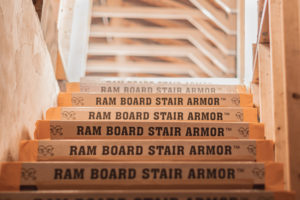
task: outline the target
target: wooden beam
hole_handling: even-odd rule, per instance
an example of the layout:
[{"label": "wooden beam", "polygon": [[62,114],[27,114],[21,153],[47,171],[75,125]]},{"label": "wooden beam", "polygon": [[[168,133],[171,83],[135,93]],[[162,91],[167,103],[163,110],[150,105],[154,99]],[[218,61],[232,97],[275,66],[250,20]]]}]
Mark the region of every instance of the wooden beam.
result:
[{"label": "wooden beam", "polygon": [[57,80],[67,80],[66,73],[65,75],[65,70],[62,59],[60,52],[58,51],[56,66],[56,68],[55,75]]},{"label": "wooden beam", "polygon": [[[148,8],[139,3],[140,1],[135,4],[135,1],[129,3],[129,7],[117,5],[108,6],[98,5],[94,6],[92,15],[94,18],[105,17],[110,17],[113,19],[120,18],[150,20],[165,20],[174,21],[178,20],[178,22],[186,20],[200,31],[190,35],[185,34],[182,39],[187,40],[195,46],[201,53],[195,51],[187,56],[183,56],[192,60],[197,63],[202,65],[202,69],[211,67],[219,71],[220,75],[231,75],[236,72],[236,56],[235,58],[237,43],[236,30],[233,32],[225,32],[221,30],[218,25],[218,21],[213,22],[205,12],[205,14],[192,6],[191,0],[187,0],[188,4],[179,3],[175,1],[166,0],[166,2],[156,0],[152,1],[148,0],[141,0],[144,3],[151,5],[164,7],[152,7]],[[223,22],[228,21],[228,15],[234,15],[236,18],[236,13],[232,12],[229,13],[223,10],[224,4],[223,6],[213,0],[203,0],[206,2],[199,1],[203,8],[217,16],[218,20]],[[124,35],[123,35],[115,31],[103,37],[126,38],[132,38],[136,37],[141,38],[145,38],[159,43],[166,44],[161,42],[161,38],[157,37],[158,33],[153,38],[149,33],[145,33],[140,32],[137,34],[132,31],[129,33],[125,31]],[[170,40],[181,40],[181,38],[175,39],[170,38]],[[167,39],[168,32],[164,37]],[[119,34],[121,37],[114,37]],[[206,71],[207,74],[212,72]],[[126,34],[130,36],[123,36]]]},{"label": "wooden beam", "polygon": [[269,17],[268,19],[269,13],[268,4],[268,0],[259,0],[258,5],[258,16],[259,32],[258,36],[259,42],[260,43],[268,44],[270,42],[269,37]]},{"label": "wooden beam", "polygon": [[58,27],[57,29],[59,10],[60,0],[55,0],[51,1],[44,1],[43,6],[43,10],[41,20],[41,24],[43,32],[44,37],[50,54],[53,67],[54,71],[56,71],[56,66],[58,50]]},{"label": "wooden beam", "polygon": [[232,35],[236,34],[237,22],[236,14],[228,14],[224,12],[221,10],[219,10],[215,7],[214,7],[212,3],[211,3],[207,0],[190,0],[191,4],[192,3],[212,21],[222,30],[227,34]]},{"label": "wooden beam", "polygon": [[177,57],[159,56],[152,57],[140,56],[128,56],[128,60],[135,62],[162,62],[166,63],[181,64],[188,64],[192,63],[189,58],[181,57]]},{"label": "wooden beam", "polygon": [[180,1],[168,0],[162,0],[164,1],[160,0],[136,0],[134,1],[129,1],[128,3],[129,5],[133,5],[133,4],[138,2],[139,3],[143,3],[147,5],[148,6],[164,7],[175,8],[191,8],[191,7],[181,3]]},{"label": "wooden beam", "polygon": [[213,27],[207,20],[207,17],[200,12],[196,9],[182,9],[184,10],[176,9],[155,8],[133,7],[128,8],[114,7],[96,6],[93,10],[93,17],[113,17],[136,18],[145,18],[168,19],[183,19],[187,20],[192,24],[207,37],[211,41],[219,48],[225,53],[231,55],[235,54],[236,46],[236,39],[235,34],[231,35],[228,35],[221,31],[217,27]]},{"label": "wooden beam", "polygon": [[162,68],[166,68],[171,69],[172,67],[177,68],[183,68],[185,69],[197,71],[197,73],[200,72],[198,73],[202,72],[202,76],[204,73],[200,70],[199,70],[198,66],[192,63],[176,63],[160,62],[144,61],[130,62],[130,61],[122,63],[121,64],[109,61],[105,62],[96,60],[88,60],[87,64],[87,68],[94,67],[102,67],[106,66],[111,68],[115,67],[119,67],[120,65],[125,66],[131,67],[131,66],[135,67],[139,66],[142,68],[150,68],[153,66],[161,66]]},{"label": "wooden beam", "polygon": [[[162,19],[147,19],[144,21],[150,21],[148,22],[153,23],[166,28],[168,27],[173,28],[195,28],[199,30],[197,34],[194,35],[198,37],[203,36],[217,47],[221,52],[218,53],[229,55],[232,56],[236,54],[236,36],[231,35],[227,35],[213,26],[205,20],[199,19],[195,19],[191,18],[188,22],[192,24],[191,26],[187,26],[184,24],[177,22],[179,21],[170,20],[162,21]],[[130,21],[126,20],[128,23],[122,25],[125,26],[136,27],[137,25],[133,22],[135,21]],[[143,27],[148,24],[145,24],[141,27]],[[138,26],[141,26],[139,23]]]},{"label": "wooden beam", "polygon": [[215,2],[221,6],[227,13],[236,13],[237,11],[237,0],[214,0],[214,2]]},{"label": "wooden beam", "polygon": [[275,141],[275,137],[274,133],[275,131],[274,125],[273,98],[273,90],[271,89],[273,85],[272,82],[272,78],[271,74],[272,70],[271,68],[270,53],[270,49],[268,45],[259,44],[259,50],[258,61],[259,65],[259,88],[260,116],[260,122],[264,123],[265,125],[265,135],[266,139]]},{"label": "wooden beam", "polygon": [[189,21],[185,19],[181,20],[177,20],[161,19],[143,19],[147,22],[153,23],[155,25],[161,27],[179,28],[194,28],[194,27]]},{"label": "wooden beam", "polygon": [[120,63],[110,62],[88,61],[87,72],[92,72],[90,73],[99,72],[112,72],[145,73],[157,73],[162,74],[166,73],[183,74],[188,74],[193,77],[207,77],[209,76],[199,69],[197,65],[191,64],[178,64],[174,63],[152,62],[128,62]]},{"label": "wooden beam", "polygon": [[300,155],[299,157],[300,147],[299,143],[300,139],[300,98],[300,77],[299,79],[300,71],[300,21],[299,17],[300,7],[300,0],[292,0],[288,1],[284,0],[281,0],[282,10],[283,16],[284,34],[284,54],[285,58],[283,68],[284,66],[285,74],[284,72],[285,78],[286,96],[287,114],[288,138],[289,158],[290,164],[289,168],[290,178],[290,189],[296,192],[296,199],[300,199]]},{"label": "wooden beam", "polygon": [[193,44],[206,56],[211,59],[213,63],[221,69],[225,69],[226,68],[230,71],[235,71],[236,67],[236,55],[228,54],[224,54],[224,52],[223,52],[211,43],[207,41],[207,40],[200,32],[193,34],[193,37],[191,37],[190,36],[189,41]]},{"label": "wooden beam", "polygon": [[197,9],[184,9],[158,8],[136,7],[120,7],[100,6],[94,6],[93,11],[92,17],[108,17],[129,18],[146,18],[167,19],[187,19],[191,17],[207,19],[205,18],[208,18]]},{"label": "wooden beam", "polygon": [[275,134],[275,159],[279,162],[284,163],[284,169],[285,181],[284,179],[286,189],[290,188],[289,162],[288,137],[288,130],[286,118],[287,111],[287,107],[285,95],[286,91],[285,89],[284,66],[284,52],[283,33],[284,29],[283,24],[283,17],[281,11],[281,0],[270,0],[268,5],[269,5],[270,31],[271,32],[270,37],[271,62],[272,66],[273,100],[274,103],[273,106],[275,114],[274,116]]},{"label": "wooden beam", "polygon": [[253,104],[256,109],[257,107],[258,112],[259,110],[258,115],[259,119],[260,117],[260,97],[259,84],[253,83],[251,83],[250,86],[250,92],[253,96]]},{"label": "wooden beam", "polygon": [[[264,24],[269,24],[269,17],[268,13],[269,11],[269,7],[268,0],[265,0],[264,6],[263,9],[261,16],[261,21],[259,25],[258,31],[257,44],[259,44],[262,40],[260,39],[264,36],[261,36],[267,33],[263,31],[267,30],[266,29],[266,25]],[[258,70],[260,70],[257,68],[258,56],[259,47],[257,47],[256,50],[255,54],[252,56],[254,56],[253,67],[253,73],[252,82],[254,83],[258,83],[259,81],[259,74]]]},{"label": "wooden beam", "polygon": [[246,36],[245,29],[245,4],[245,0],[239,0],[237,3],[238,8],[237,19],[238,17],[237,24],[237,34],[238,32],[236,39],[236,49],[237,53],[236,60],[236,76],[240,81],[243,84],[245,81],[245,48],[246,50],[245,43],[245,34]]},{"label": "wooden beam", "polygon": [[299,101],[300,87],[300,81],[299,77],[300,71],[300,58],[299,54],[300,50],[300,20],[298,15],[300,11],[300,4],[299,0],[293,0],[289,1],[283,0],[269,0],[270,30],[270,39],[271,55],[273,82],[275,119],[274,117],[275,127],[275,134],[276,138],[275,142],[276,148],[275,156],[277,161],[284,163],[286,188],[296,192],[296,199],[300,199],[300,156],[299,158],[300,147],[299,143],[300,139],[299,131],[300,133],[300,117],[299,113],[300,107]]},{"label": "wooden beam", "polygon": [[184,57],[188,55],[186,54],[192,53],[196,53],[197,49],[193,47],[189,46],[183,46],[179,47],[177,46],[149,45],[108,45],[90,44],[88,54],[91,55],[99,55],[103,56],[110,55],[122,55],[143,56],[167,56]]},{"label": "wooden beam", "polygon": [[[216,77],[234,77],[235,75],[234,76],[235,71],[232,71],[228,69],[219,71],[221,69],[219,69],[208,60],[203,54],[198,51],[198,52],[190,54],[188,56],[192,61],[200,67],[203,71],[207,73],[212,77],[218,76]],[[212,73],[210,73],[208,72],[212,71]],[[213,76],[211,75],[216,74]]]},{"label": "wooden beam", "polygon": [[110,68],[112,67],[104,66],[90,67],[85,71],[88,73],[149,73],[160,74],[171,73],[169,72],[176,74],[188,74],[188,70],[184,69],[180,68],[182,69],[171,68],[173,69],[167,68],[163,68],[159,66],[152,66],[149,68],[144,68],[140,66],[135,67],[131,65],[129,67],[125,67],[128,65],[121,65]]},{"label": "wooden beam", "polygon": [[215,27],[206,20],[205,20],[198,18],[190,18],[189,21],[204,35],[216,46],[223,52],[228,55],[235,55],[236,53],[236,43],[237,43],[235,35],[228,35],[226,34],[222,31]]},{"label": "wooden beam", "polygon": [[133,27],[131,26],[138,27],[146,27],[144,26],[152,27],[156,27],[175,28],[193,28],[195,27],[188,22],[189,21],[183,20],[177,20],[159,19],[124,19],[124,23],[122,25],[126,27]]},{"label": "wooden beam", "polygon": [[223,53],[219,51],[211,45],[205,41],[205,39],[202,34],[197,31],[193,29],[188,29],[156,28],[150,28],[138,27],[134,29],[131,28],[115,27],[92,26],[90,34],[91,37],[103,37],[107,36],[109,37],[132,38],[153,38],[176,39],[185,39],[190,42],[206,56],[216,65],[221,69],[225,69],[227,68],[231,70],[235,69],[236,65],[234,56],[229,55],[227,56],[221,54]]},{"label": "wooden beam", "polygon": [[[196,48],[188,46],[184,47],[185,46],[173,46],[151,45],[134,45],[136,46],[130,45],[100,45],[90,44],[88,55],[123,55],[146,56],[163,56],[182,57],[186,57],[190,58],[194,62],[206,73],[213,77],[219,77],[225,74],[200,54]],[[226,72],[229,73],[231,72]]]}]

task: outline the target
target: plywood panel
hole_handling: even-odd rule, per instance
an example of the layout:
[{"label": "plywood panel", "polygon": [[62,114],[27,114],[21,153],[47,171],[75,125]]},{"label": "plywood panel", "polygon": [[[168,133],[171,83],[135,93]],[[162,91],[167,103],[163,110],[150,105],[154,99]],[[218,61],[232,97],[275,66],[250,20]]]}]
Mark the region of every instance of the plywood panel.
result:
[{"label": "plywood panel", "polygon": [[285,180],[286,188],[296,191],[296,199],[300,199],[300,156],[299,158],[300,147],[299,143],[300,139],[299,135],[300,129],[300,116],[299,112],[300,108],[299,98],[300,90],[300,81],[299,77],[300,71],[300,58],[299,54],[300,50],[300,33],[299,18],[298,14],[300,10],[300,1],[298,0],[287,1],[283,0],[270,0],[269,4],[270,18],[270,28],[271,56],[273,79],[275,122],[275,130],[276,160],[285,163]]},{"label": "plywood panel", "polygon": [[273,115],[274,117],[273,106],[273,98],[272,93],[273,95],[271,71],[272,72],[271,68],[270,57],[270,49],[268,45],[259,44],[259,49],[258,59],[259,67],[259,86],[260,108],[260,121],[265,124],[265,134],[266,138],[270,140],[274,140],[275,139],[274,132],[274,122]]},{"label": "plywood panel", "polygon": [[17,158],[18,146],[19,139],[32,138],[36,120],[41,119],[45,110],[54,104],[56,98],[56,94],[58,89],[54,74],[50,56],[47,49],[38,17],[35,11],[31,0],[1,0],[0,3],[0,64],[0,103],[0,160],[15,159]]},{"label": "plywood panel", "polygon": [[287,117],[289,158],[290,164],[289,171],[290,169],[290,179],[291,189],[297,192],[296,199],[300,199],[300,159],[299,155],[300,149],[299,140],[300,142],[300,113],[300,81],[299,77],[300,73],[300,54],[300,30],[298,14],[300,11],[300,1],[298,0],[288,1],[282,0],[282,11],[284,16],[283,20],[284,28],[284,53],[285,57],[284,64],[286,88]]},{"label": "plywood panel", "polygon": [[41,19],[41,23],[44,36],[47,45],[49,50],[54,69],[56,68],[55,64],[57,59],[58,43],[58,34],[57,23],[59,11],[59,8],[60,0],[52,0],[50,1],[44,1],[43,6],[43,10]]}]

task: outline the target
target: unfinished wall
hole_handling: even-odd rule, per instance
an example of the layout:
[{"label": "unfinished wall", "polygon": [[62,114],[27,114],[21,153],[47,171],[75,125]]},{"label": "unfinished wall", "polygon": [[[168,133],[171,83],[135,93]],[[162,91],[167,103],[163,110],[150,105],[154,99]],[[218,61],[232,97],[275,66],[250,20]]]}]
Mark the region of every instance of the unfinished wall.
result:
[{"label": "unfinished wall", "polygon": [[39,20],[35,11],[31,0],[0,0],[0,83],[0,160],[5,160],[10,159],[8,155],[11,154],[11,159],[16,159],[18,152],[18,143],[21,138],[32,138],[36,120],[42,118],[43,113],[46,109],[54,104],[58,90],[57,83],[55,79],[50,57],[43,36]]},{"label": "unfinished wall", "polygon": [[67,66],[69,61],[69,55],[70,49],[71,43],[70,45],[71,39],[71,35],[73,20],[73,19],[75,0],[63,0],[65,1],[61,1],[60,13],[59,18],[60,21],[58,25],[58,39],[60,51],[62,56],[62,60],[64,64],[64,66]]},{"label": "unfinished wall", "polygon": [[43,2],[43,6],[41,20],[41,24],[44,36],[53,65],[55,71],[56,70],[56,66],[58,50],[58,32],[57,23],[59,12],[59,10],[60,0],[55,0],[47,1],[47,0]]},{"label": "unfinished wall", "polygon": [[252,79],[253,69],[252,70],[253,63],[253,59],[252,44],[256,43],[257,41],[257,31],[258,23],[257,25],[258,12],[257,1],[249,0],[251,1],[247,0],[245,2],[245,69],[244,80],[245,84],[249,84],[250,83]]}]

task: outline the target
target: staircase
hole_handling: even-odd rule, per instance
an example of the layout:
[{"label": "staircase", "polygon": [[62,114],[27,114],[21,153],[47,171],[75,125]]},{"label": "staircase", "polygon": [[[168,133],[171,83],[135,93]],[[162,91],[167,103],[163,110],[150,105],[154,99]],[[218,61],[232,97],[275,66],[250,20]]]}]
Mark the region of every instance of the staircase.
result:
[{"label": "staircase", "polygon": [[[253,104],[253,97],[243,85],[211,85],[189,77],[219,78],[221,77],[242,79],[243,66],[243,27],[243,1],[229,0],[183,0],[179,1],[139,0],[93,0],[92,3],[89,42],[84,63],[86,77],[75,83],[66,83],[67,91],[59,94],[57,99],[58,107],[49,108],[45,119],[37,121],[34,140],[24,140],[20,142],[19,161],[0,163],[0,200],[292,200],[296,197],[285,188],[283,164],[275,161],[274,141],[266,139],[271,129],[259,122],[257,110]],[[160,78],[124,78],[128,77],[181,77],[176,79]],[[260,104],[265,108],[270,105],[268,97]],[[259,92],[269,91],[270,85],[263,84],[263,90]],[[281,13],[274,2],[273,13]],[[260,113],[260,121],[269,119]],[[117,75],[123,78],[103,78]],[[66,75],[70,71],[77,71],[73,68],[66,70]],[[261,56],[262,60],[266,60],[266,56]],[[73,59],[73,63],[81,63]],[[88,77],[97,76],[102,78]]]},{"label": "staircase", "polygon": [[257,122],[257,108],[253,108],[252,95],[247,92],[245,87],[237,85],[210,85],[186,80],[169,82],[165,80],[148,82],[142,79],[131,81],[122,78],[111,81],[99,78],[83,78],[80,83],[68,83],[66,93],[60,93],[58,97],[58,107],[48,109],[45,120],[41,120],[36,123],[35,140],[24,140],[20,144],[19,162],[2,163],[0,179],[0,200],[81,199],[89,200],[100,199],[158,199],[175,200],[179,199],[212,200],[290,200],[294,199],[292,194],[284,191],[283,180],[283,165],[274,161],[274,142],[264,139],[264,125]]}]

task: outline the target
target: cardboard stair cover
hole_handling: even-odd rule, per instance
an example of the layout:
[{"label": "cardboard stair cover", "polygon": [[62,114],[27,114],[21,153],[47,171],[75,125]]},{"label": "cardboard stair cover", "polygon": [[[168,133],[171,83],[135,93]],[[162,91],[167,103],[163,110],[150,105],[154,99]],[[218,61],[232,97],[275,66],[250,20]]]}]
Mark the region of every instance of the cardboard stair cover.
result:
[{"label": "cardboard stair cover", "polygon": [[37,121],[33,140],[24,140],[20,141],[19,161],[0,163],[0,200],[133,200],[294,200],[294,194],[284,191],[283,165],[274,161],[274,143],[264,138],[264,125],[258,122],[257,110],[253,105],[253,97],[247,91],[245,86],[235,85],[211,85],[185,80],[172,81],[161,79],[161,81],[142,80],[134,81],[124,78],[115,79],[99,78],[83,78],[80,83],[67,83],[67,92],[58,94],[58,107],[48,109],[45,119]]}]

